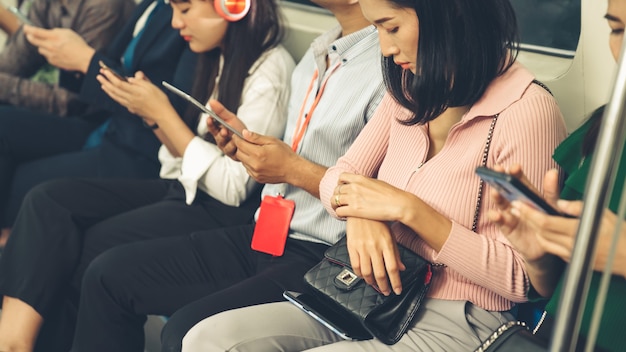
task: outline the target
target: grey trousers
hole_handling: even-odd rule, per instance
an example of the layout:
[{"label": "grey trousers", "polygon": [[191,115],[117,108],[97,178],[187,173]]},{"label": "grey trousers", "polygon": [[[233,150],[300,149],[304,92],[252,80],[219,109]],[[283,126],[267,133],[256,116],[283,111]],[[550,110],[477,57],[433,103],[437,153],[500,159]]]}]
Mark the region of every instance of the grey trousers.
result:
[{"label": "grey trousers", "polygon": [[398,343],[388,346],[375,339],[363,341],[345,341],[289,302],[271,303],[223,312],[203,320],[192,328],[183,339],[183,352],[215,352],[219,351],[244,352],[306,351],[323,352],[329,351],[338,352],[426,351],[430,352],[473,351],[500,325],[514,318],[509,312],[489,312],[466,301],[449,301],[433,299],[426,299],[423,304],[412,326]]}]

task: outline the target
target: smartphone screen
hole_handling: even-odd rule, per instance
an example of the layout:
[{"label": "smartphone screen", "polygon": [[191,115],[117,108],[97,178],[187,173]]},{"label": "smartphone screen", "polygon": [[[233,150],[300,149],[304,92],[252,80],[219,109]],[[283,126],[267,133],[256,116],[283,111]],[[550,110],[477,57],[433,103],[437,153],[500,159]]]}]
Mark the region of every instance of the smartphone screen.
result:
[{"label": "smartphone screen", "polygon": [[485,167],[478,167],[476,170],[477,175],[493,187],[506,199],[511,202],[517,200],[521,201],[529,205],[550,215],[555,215],[569,217],[571,216],[564,214],[557,210],[549,204],[540,196],[515,177],[505,173],[496,171]]},{"label": "smartphone screen", "polygon": [[106,65],[101,59],[99,62],[98,61],[100,67],[110,72],[117,78],[125,82],[129,81],[127,79],[127,78],[122,75]]}]

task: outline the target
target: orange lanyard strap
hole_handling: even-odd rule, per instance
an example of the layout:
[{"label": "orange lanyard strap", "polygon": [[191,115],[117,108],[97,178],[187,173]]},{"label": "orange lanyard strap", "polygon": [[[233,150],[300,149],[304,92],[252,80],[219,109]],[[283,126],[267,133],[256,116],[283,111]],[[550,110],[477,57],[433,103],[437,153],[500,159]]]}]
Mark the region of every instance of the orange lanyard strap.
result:
[{"label": "orange lanyard strap", "polygon": [[297,152],[299,145],[302,140],[310,121],[314,111],[316,108],[322,96],[329,78],[340,65],[341,64],[336,64],[332,69],[330,73],[323,82],[317,93],[315,98],[307,114],[303,115],[306,103],[312,90],[313,86],[319,75],[319,71],[316,69],[310,83],[302,105],[300,110],[295,132],[294,137],[292,143],[292,151]]}]

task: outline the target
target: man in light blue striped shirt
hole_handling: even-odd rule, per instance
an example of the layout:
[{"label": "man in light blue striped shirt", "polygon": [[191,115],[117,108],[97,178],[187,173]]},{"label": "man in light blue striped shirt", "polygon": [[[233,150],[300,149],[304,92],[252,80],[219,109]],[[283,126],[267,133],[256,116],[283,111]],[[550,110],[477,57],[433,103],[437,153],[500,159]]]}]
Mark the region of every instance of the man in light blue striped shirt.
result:
[{"label": "man in light blue striped shirt", "polygon": [[[179,351],[183,337],[190,328],[203,319],[224,310],[283,300],[282,294],[284,290],[301,291],[305,289],[302,277],[306,271],[320,261],[325,250],[345,234],[345,222],[330,217],[319,200],[319,183],[327,168],[333,165],[347,150],[374,112],[385,92],[382,76],[380,51],[377,32],[363,17],[358,2],[353,0],[313,0],[317,4],[331,10],[340,25],[315,39],[293,73],[287,123],[283,140],[248,132],[239,119],[216,102],[211,102],[211,108],[225,120],[243,133],[245,140],[209,126],[223,151],[243,163],[252,177],[265,184],[262,196],[274,199],[279,195],[296,207],[291,218],[264,214],[264,204],[257,213],[257,224],[264,223],[265,237],[261,244],[269,243],[271,247],[284,245],[284,253],[262,253],[251,248],[255,224],[198,233],[183,237],[138,243],[111,249],[106,257],[115,260],[99,261],[97,270],[87,270],[83,283],[77,335],[81,333],[81,326],[91,327],[113,339],[122,339],[134,330],[141,332],[140,316],[147,312],[161,314],[180,307],[170,318],[162,334],[163,351]],[[110,273],[115,277],[114,283],[102,278]],[[281,222],[285,226],[283,234],[279,230]]]},{"label": "man in light blue striped shirt", "polygon": [[[345,222],[330,217],[319,201],[319,183],[327,168],[334,165],[339,157],[344,154],[374,112],[384,93],[380,63],[380,54],[376,30],[371,25],[351,34],[340,37],[342,27],[338,27],[317,38],[297,66],[292,76],[291,97],[284,141],[286,145],[292,146],[297,126],[299,111],[309,112],[321,85],[327,78],[329,82],[320,98],[297,150],[297,157],[290,155],[291,150],[282,147],[286,152],[271,157],[281,162],[280,169],[259,164],[259,168],[269,174],[258,172],[252,176],[265,185],[261,196],[280,194],[294,201],[296,205],[288,237],[301,240],[333,244],[345,234]],[[253,135],[250,141],[262,145],[266,142],[270,144],[277,143],[268,138]],[[313,82],[312,93],[307,95],[308,84],[316,70],[323,73]],[[248,159],[247,165],[249,172],[253,172],[254,159]],[[236,143],[239,148],[246,147],[245,143]],[[242,161],[241,151],[237,156]]]}]

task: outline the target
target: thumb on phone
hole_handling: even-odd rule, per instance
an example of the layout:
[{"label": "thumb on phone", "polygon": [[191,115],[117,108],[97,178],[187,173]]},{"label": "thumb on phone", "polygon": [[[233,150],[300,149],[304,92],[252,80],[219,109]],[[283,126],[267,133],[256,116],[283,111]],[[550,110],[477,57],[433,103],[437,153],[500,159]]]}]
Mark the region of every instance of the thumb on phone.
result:
[{"label": "thumb on phone", "polygon": [[246,129],[245,128],[242,132],[242,133],[246,141],[253,144],[260,145],[268,144],[270,143],[270,139],[266,136],[256,133]]},{"label": "thumb on phone", "polygon": [[560,195],[559,179],[560,179],[559,171],[556,169],[552,169],[547,172],[544,177],[543,188],[543,195],[545,200],[550,204],[554,206],[556,205]]},{"label": "thumb on phone", "polygon": [[215,99],[211,99],[209,102],[209,106],[213,112],[219,116],[223,120],[230,125],[236,129],[236,130],[241,131],[247,128],[245,124],[233,113],[227,109],[224,105]]},{"label": "thumb on phone", "polygon": [[230,111],[224,107],[224,105],[218,101],[214,99],[210,99],[209,104],[210,108],[221,118],[225,121],[230,123],[232,120],[236,119],[236,116]]},{"label": "thumb on phone", "polygon": [[143,80],[150,81],[148,77],[141,71],[136,71],[134,75],[134,78],[139,80]]}]

